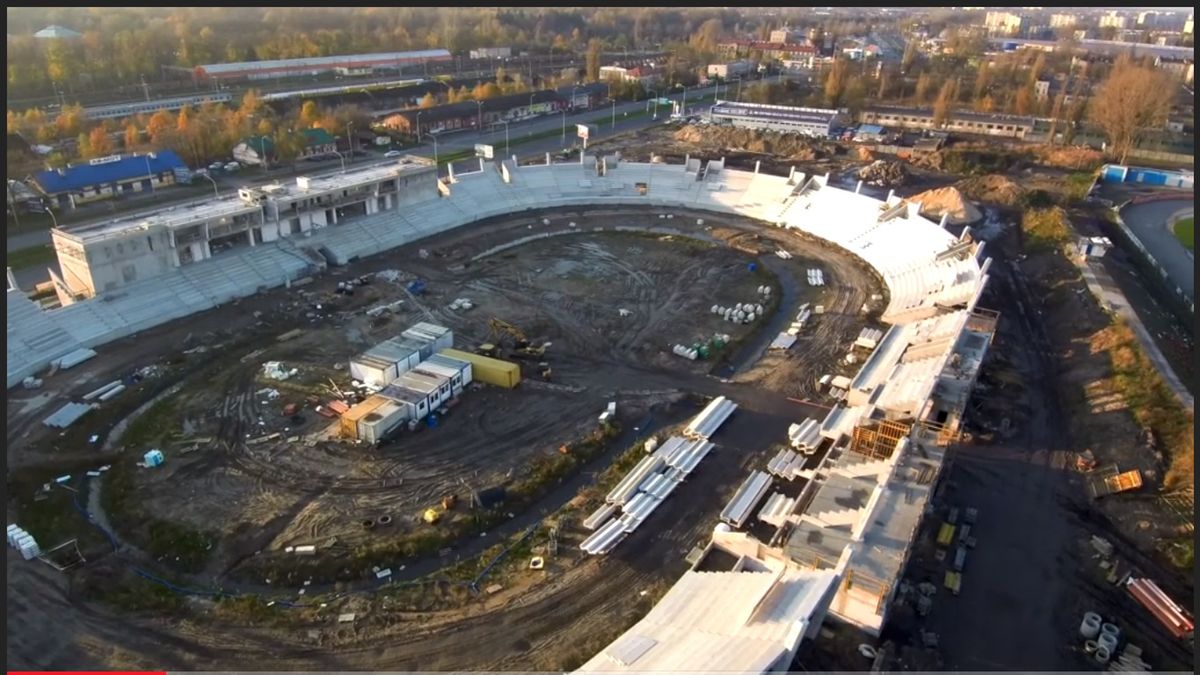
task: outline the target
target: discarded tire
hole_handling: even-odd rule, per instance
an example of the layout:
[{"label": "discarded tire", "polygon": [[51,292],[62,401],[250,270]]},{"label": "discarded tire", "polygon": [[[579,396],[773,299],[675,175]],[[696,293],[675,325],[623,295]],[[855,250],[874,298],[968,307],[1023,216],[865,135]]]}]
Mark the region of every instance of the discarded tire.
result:
[{"label": "discarded tire", "polygon": [[392,524],[392,517],[389,515],[383,515],[377,518],[377,524],[381,526],[386,526]]},{"label": "discarded tire", "polygon": [[363,529],[368,530],[373,529],[375,525],[375,521],[371,520],[365,520],[361,522]]}]

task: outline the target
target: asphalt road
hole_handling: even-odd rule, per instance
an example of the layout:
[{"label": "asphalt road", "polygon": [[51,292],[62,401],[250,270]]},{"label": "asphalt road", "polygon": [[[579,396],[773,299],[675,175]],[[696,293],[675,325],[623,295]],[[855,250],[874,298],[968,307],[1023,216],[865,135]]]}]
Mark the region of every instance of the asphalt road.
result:
[{"label": "asphalt road", "polygon": [[1166,225],[1173,213],[1191,208],[1195,203],[1190,199],[1147,202],[1126,207],[1120,216],[1167,274],[1171,281],[1178,287],[1194,302],[1195,296],[1194,260]]}]

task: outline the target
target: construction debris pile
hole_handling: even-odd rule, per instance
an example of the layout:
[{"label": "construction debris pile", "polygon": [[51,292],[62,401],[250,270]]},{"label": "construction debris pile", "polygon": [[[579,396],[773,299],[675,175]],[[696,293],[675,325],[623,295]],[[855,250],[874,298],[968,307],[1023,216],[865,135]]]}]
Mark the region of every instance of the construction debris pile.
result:
[{"label": "construction debris pile", "polygon": [[997,174],[992,174],[965,179],[954,185],[968,198],[974,201],[1010,207],[1019,206],[1023,199],[1025,191],[1015,182],[1003,175]]},{"label": "construction debris pile", "polygon": [[809,162],[827,158],[830,154],[820,141],[793,134],[711,125],[704,126],[688,125],[675,132],[674,139],[683,143],[723,150],[741,150],[759,154],[770,155],[785,160]]},{"label": "construction debris pile", "polygon": [[936,219],[946,215],[949,224],[956,225],[967,225],[982,219],[983,213],[968,200],[958,188],[951,186],[943,188],[929,190],[909,198],[910,202],[921,204],[920,213],[925,216]]},{"label": "construction debris pile", "polygon": [[893,187],[903,185],[908,177],[908,173],[903,163],[895,161],[877,160],[858,170],[858,177],[869,185],[884,187]]}]

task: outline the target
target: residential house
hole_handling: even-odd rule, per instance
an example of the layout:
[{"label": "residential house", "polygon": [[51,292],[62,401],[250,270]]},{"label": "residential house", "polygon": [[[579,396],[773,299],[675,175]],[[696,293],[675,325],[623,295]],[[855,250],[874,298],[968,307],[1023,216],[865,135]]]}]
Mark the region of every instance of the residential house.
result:
[{"label": "residential house", "polygon": [[[235,146],[232,153],[235,160],[246,166],[257,166],[274,163],[277,159],[275,144],[272,138],[265,136],[254,136]],[[314,159],[334,155],[337,150],[336,139],[322,128],[303,129],[305,143],[296,160]]]},{"label": "residential house", "polygon": [[62,209],[73,208],[82,203],[111,198],[123,194],[134,194],[173,184],[178,180],[187,180],[188,168],[182,159],[172,151],[164,150],[144,154],[116,155],[93,159],[83,164],[42,171],[33,176],[32,182],[41,194],[51,199]]}]

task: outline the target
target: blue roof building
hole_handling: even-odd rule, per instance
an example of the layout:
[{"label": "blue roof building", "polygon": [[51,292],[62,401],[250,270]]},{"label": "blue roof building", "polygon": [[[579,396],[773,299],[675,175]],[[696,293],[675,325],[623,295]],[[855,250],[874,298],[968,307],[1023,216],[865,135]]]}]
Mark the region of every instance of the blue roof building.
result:
[{"label": "blue roof building", "polygon": [[57,200],[60,208],[73,208],[83,202],[152,190],[159,186],[176,183],[178,173],[187,173],[187,166],[177,154],[169,149],[145,154],[119,155],[94,159],[85,164],[43,171],[33,176],[33,182],[43,194]]}]

